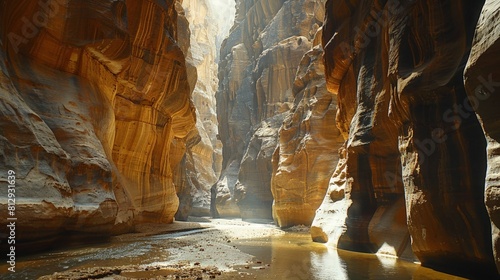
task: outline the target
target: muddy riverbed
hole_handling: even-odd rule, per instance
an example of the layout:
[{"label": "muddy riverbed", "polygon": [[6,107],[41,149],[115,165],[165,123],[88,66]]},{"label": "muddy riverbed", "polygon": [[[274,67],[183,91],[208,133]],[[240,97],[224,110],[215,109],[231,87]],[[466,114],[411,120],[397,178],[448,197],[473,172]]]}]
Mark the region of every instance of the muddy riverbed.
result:
[{"label": "muddy riverbed", "polygon": [[67,248],[25,257],[20,257],[16,263],[16,273],[7,273],[7,265],[1,265],[2,279],[170,279],[352,279],[463,279],[458,277],[437,272],[414,263],[398,260],[393,258],[336,250],[311,241],[307,227],[295,227],[285,232],[271,224],[261,224],[244,222],[240,220],[206,219],[198,219],[190,223],[177,222],[173,225],[148,225],[138,228],[138,233],[122,235],[112,238],[110,242],[79,247]]}]

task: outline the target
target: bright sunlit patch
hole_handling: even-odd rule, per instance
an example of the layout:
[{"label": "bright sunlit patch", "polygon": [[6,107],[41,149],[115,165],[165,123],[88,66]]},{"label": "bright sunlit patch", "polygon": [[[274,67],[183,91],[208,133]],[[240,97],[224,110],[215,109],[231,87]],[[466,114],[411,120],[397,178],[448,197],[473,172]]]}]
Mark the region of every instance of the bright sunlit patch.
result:
[{"label": "bright sunlit patch", "polygon": [[388,269],[393,268],[396,266],[397,258],[397,253],[396,249],[392,246],[384,242],[384,243],[377,252],[376,255],[378,259],[384,268]]},{"label": "bright sunlit patch", "polygon": [[311,269],[314,276],[318,279],[337,279],[339,280],[348,279],[345,262],[339,257],[337,250],[331,247],[326,246],[327,250],[327,254],[319,254],[315,252],[311,252]]},{"label": "bright sunlit patch", "polygon": [[376,253],[377,258],[385,269],[390,269],[395,267],[397,262],[397,258],[395,255],[377,254]]},{"label": "bright sunlit patch", "polygon": [[393,257],[393,258],[397,257],[397,250],[392,246],[384,242],[377,252],[376,254],[379,255]]}]

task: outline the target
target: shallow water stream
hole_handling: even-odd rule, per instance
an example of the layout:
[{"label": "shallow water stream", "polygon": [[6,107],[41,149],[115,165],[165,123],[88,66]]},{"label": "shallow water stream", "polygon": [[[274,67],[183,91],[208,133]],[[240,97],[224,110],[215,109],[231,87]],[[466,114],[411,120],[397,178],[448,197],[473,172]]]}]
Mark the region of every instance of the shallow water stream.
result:
[{"label": "shallow water stream", "polygon": [[[19,258],[16,264],[16,272],[5,274],[7,266],[3,264],[0,267],[2,274],[1,279],[33,279],[56,272],[94,267],[137,266],[154,266],[160,267],[182,263],[189,266],[197,265],[218,267],[223,273],[215,279],[382,279],[462,279],[457,277],[437,272],[420,266],[420,265],[391,258],[332,249],[321,244],[311,242],[310,235],[306,232],[283,232],[271,225],[253,224],[242,222],[222,222],[206,224],[212,228],[149,236],[137,236],[131,235],[114,238],[108,243],[55,251]],[[143,278],[165,276],[173,273],[160,269],[156,271],[123,272],[120,277]]]},{"label": "shallow water stream", "polygon": [[437,272],[414,263],[398,260],[393,258],[333,249],[323,245],[311,242],[309,234],[305,233],[288,233],[284,236],[244,241],[239,248],[243,251],[272,264],[269,270],[261,270],[255,274],[258,279],[380,279],[463,279],[458,277]]}]

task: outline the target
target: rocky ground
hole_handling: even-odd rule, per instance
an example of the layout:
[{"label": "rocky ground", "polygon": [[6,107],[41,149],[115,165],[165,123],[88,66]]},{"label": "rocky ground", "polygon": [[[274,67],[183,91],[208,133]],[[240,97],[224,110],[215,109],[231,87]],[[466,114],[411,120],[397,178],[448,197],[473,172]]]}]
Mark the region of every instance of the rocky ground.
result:
[{"label": "rocky ground", "polygon": [[[137,228],[137,232],[114,237],[114,242],[127,242],[153,235],[159,238],[161,234],[183,231],[191,231],[185,235],[181,234],[177,238],[162,239],[160,243],[156,243],[155,251],[160,252],[168,251],[168,261],[159,258],[147,264],[134,264],[107,266],[103,264],[90,267],[74,267],[67,270],[40,277],[41,280],[56,279],[232,279],[236,278],[251,279],[256,278],[251,271],[267,269],[272,265],[256,259],[252,256],[241,251],[234,244],[243,239],[257,238],[283,235],[285,232],[270,224],[252,224],[238,220],[211,220],[199,218],[189,223],[175,223],[171,225],[145,225]],[[295,228],[299,231],[303,228]]]},{"label": "rocky ground", "polygon": [[82,269],[78,269],[62,272],[55,273],[51,275],[45,276],[38,278],[43,280],[54,279],[125,279],[205,279],[212,279],[223,274],[220,270],[215,267],[202,267],[198,265],[191,266],[188,262],[184,264],[166,266],[155,266],[157,267],[150,266],[146,267],[136,266],[102,267]]},{"label": "rocky ground", "polygon": [[[167,225],[147,224],[136,228],[136,232],[113,237],[105,242],[70,245],[66,243],[63,248],[29,256],[20,257],[16,265],[16,272],[0,276],[1,280],[34,279],[171,279],[231,279],[292,280],[313,279],[317,280],[330,279],[335,280],[358,279],[465,279],[431,270],[414,263],[378,255],[358,253],[334,249],[312,241],[308,226],[295,226],[282,231],[271,222],[265,223],[251,223],[236,219],[232,220],[197,218],[187,222],[176,222]],[[0,264],[0,272],[7,268]]]}]

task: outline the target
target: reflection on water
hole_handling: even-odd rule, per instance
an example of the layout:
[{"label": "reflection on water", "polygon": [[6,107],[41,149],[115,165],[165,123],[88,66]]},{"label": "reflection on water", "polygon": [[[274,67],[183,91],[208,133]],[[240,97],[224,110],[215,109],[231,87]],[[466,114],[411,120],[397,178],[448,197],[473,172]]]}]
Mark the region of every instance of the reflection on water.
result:
[{"label": "reflection on water", "polygon": [[297,233],[287,233],[286,235],[264,239],[248,240],[239,242],[237,247],[243,251],[253,255],[265,263],[270,261],[271,265],[268,269],[251,272],[259,279],[316,279],[321,280],[330,279],[334,280],[351,279],[462,279],[462,278],[441,273],[422,267],[417,264],[399,260],[395,258],[338,250],[316,243],[311,242],[309,234]]},{"label": "reflection on water", "polygon": [[[311,242],[309,234],[305,233],[288,233],[284,235],[265,238],[240,239],[234,240],[231,244],[244,253],[254,256],[255,260],[251,266],[236,266],[236,272],[224,274],[216,279],[233,279],[243,277],[243,279],[314,279],[322,280],[333,279],[461,279],[424,268],[417,264],[401,261],[396,259],[332,249],[320,244]],[[42,254],[18,260],[15,274],[1,275],[0,279],[35,279],[40,276],[70,269],[100,266],[112,266],[151,264],[174,258],[167,253],[173,244],[164,241],[178,239],[181,247],[187,241],[180,236],[188,233],[177,233],[146,237],[142,237],[126,241],[113,240],[111,243]],[[7,269],[7,265],[1,264],[0,269],[3,274]],[[193,234],[193,240],[199,238]]]}]

